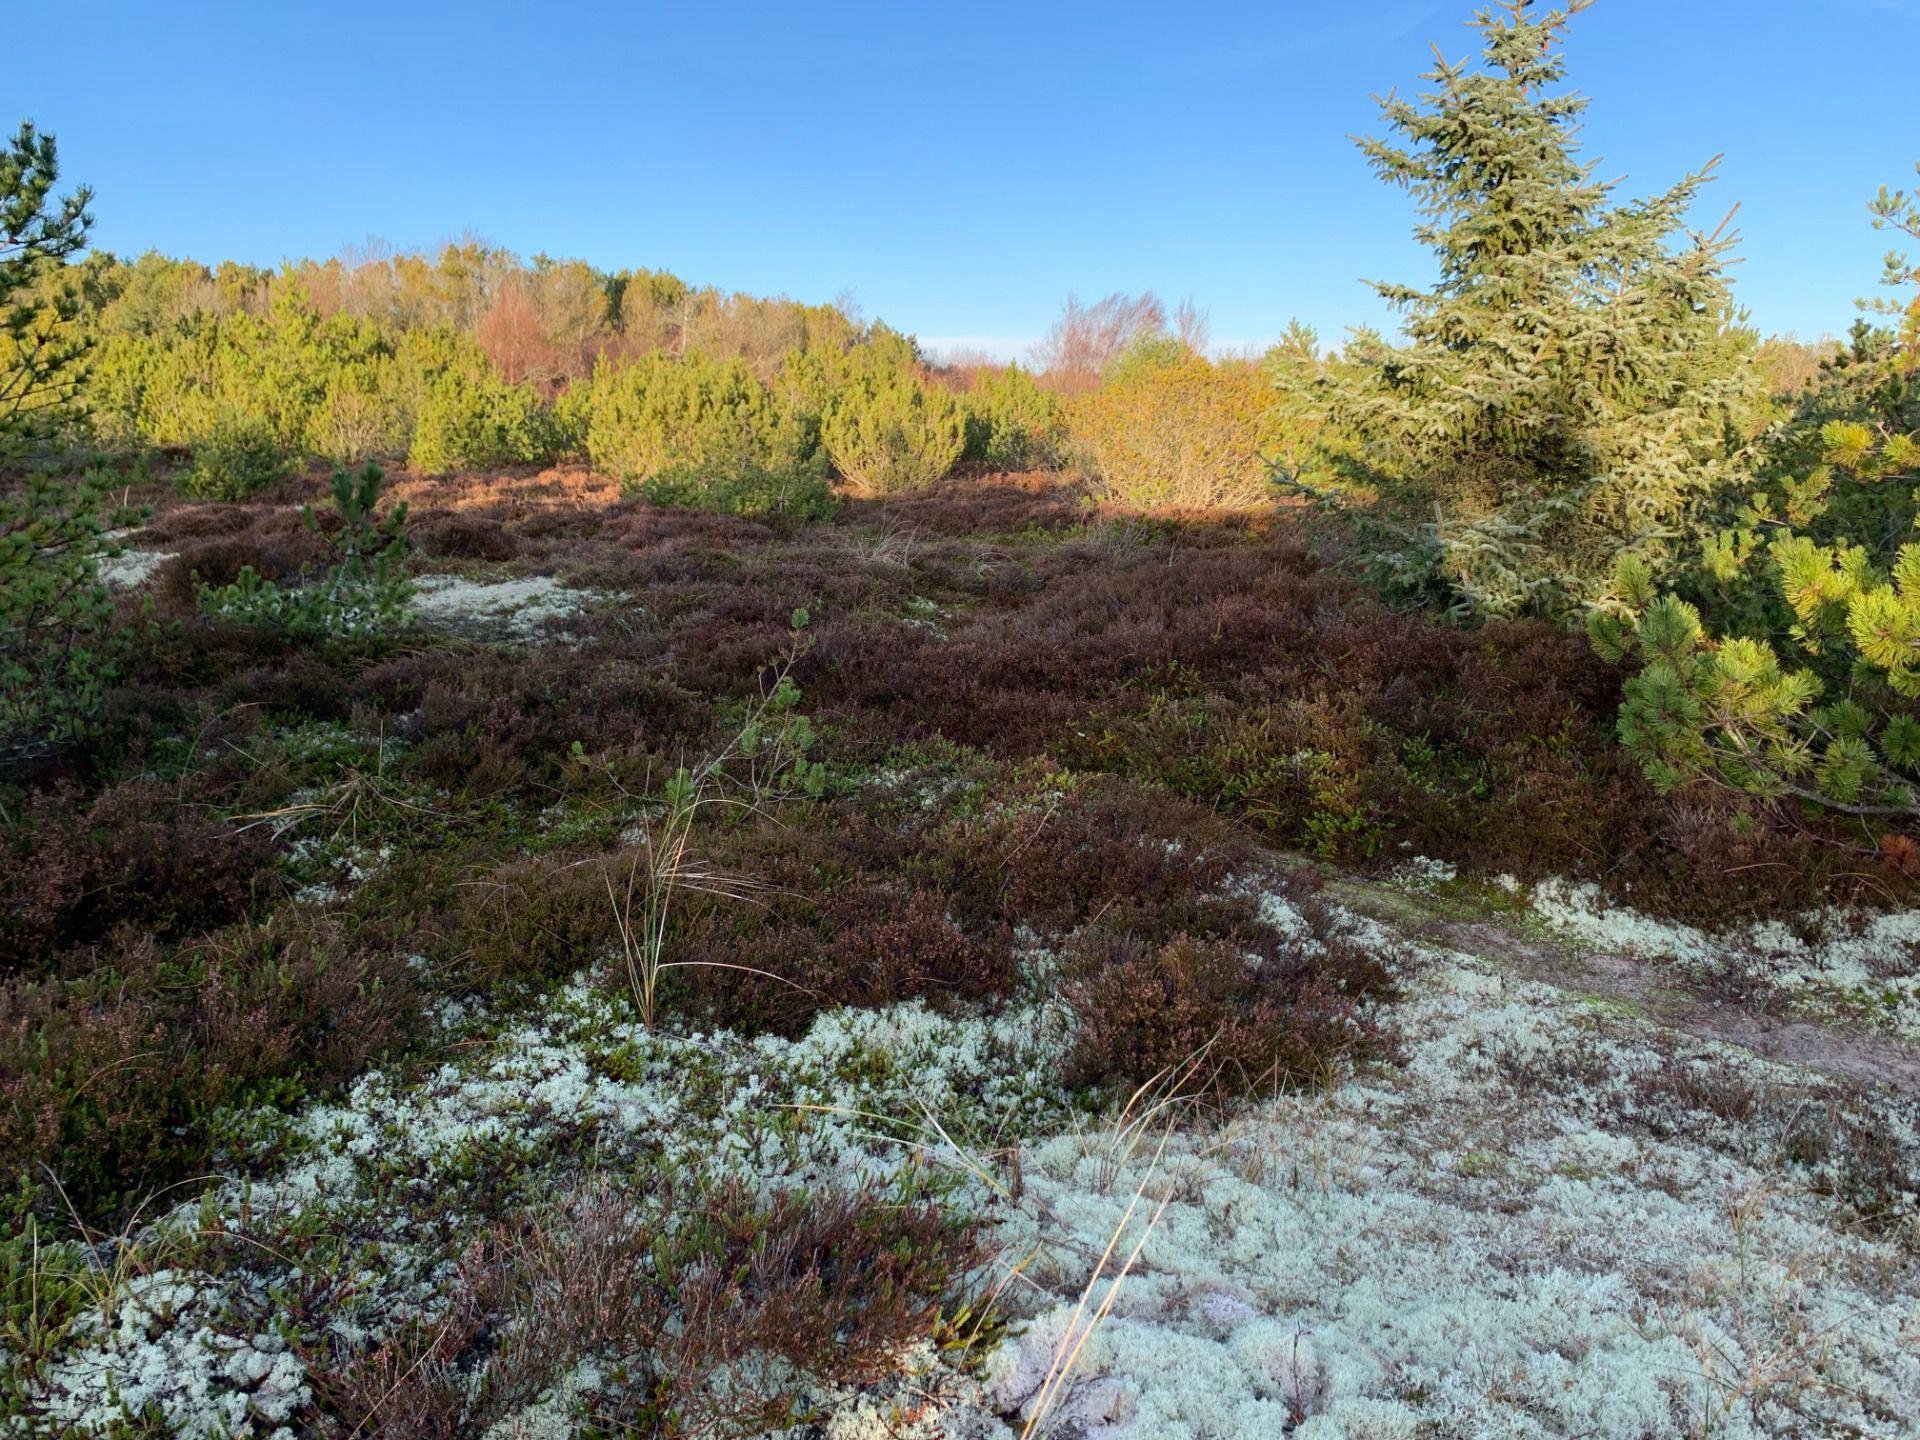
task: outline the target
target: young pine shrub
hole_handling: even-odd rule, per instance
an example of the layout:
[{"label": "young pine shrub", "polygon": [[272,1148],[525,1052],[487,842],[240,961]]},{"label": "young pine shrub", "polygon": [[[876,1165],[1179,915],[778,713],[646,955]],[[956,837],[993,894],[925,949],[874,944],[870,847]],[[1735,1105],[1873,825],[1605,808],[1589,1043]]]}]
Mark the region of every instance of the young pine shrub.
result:
[{"label": "young pine shrub", "polygon": [[481,354],[463,352],[424,387],[408,457],[409,468],[424,473],[546,462],[558,451],[557,431],[547,406],[530,386],[511,384],[497,375]]},{"label": "young pine shrub", "polygon": [[[1661,591],[1660,576],[1638,555],[1620,557],[1611,593],[1588,614],[1588,634],[1604,659],[1640,658],[1641,669],[1625,684],[1618,736],[1658,788],[1669,791],[1699,777],[1765,800],[1789,798],[1845,813],[1911,825],[1920,820],[1920,534],[1914,499],[1920,466],[1920,366],[1894,330],[1867,326],[1847,363],[1830,365],[1826,381],[1806,402],[1804,419],[1780,441],[1785,471],[1751,494],[1729,527],[1705,541],[1693,600]],[[1883,190],[1872,206],[1876,224],[1920,237],[1920,198]],[[1887,284],[1920,287],[1920,269],[1897,253],[1888,257]],[[1920,302],[1910,298],[1882,309],[1898,317],[1910,342]]]},{"label": "young pine shrub", "polygon": [[1041,389],[1028,371],[1010,363],[1004,370],[988,372],[963,398],[966,443],[962,457],[1006,472],[1049,468],[1058,463],[1063,435],[1058,402],[1052,394]]},{"label": "young pine shrub", "polygon": [[114,477],[102,467],[73,477],[36,469],[29,472],[15,493],[0,499],[0,772],[48,749],[78,741],[93,732],[93,719],[117,670],[113,599],[100,575],[100,562],[118,552],[106,537],[108,524],[127,523],[134,514],[113,505]]},{"label": "young pine shrub", "polygon": [[856,490],[869,495],[889,495],[922,488],[946,476],[964,453],[966,442],[966,418],[958,399],[942,387],[930,386],[909,370],[856,351],[822,417],[821,438],[837,470]]},{"label": "young pine shrub", "polygon": [[1115,504],[1143,508],[1166,506],[1243,508],[1260,504],[1268,497],[1273,467],[1268,459],[1272,389],[1255,367],[1236,363],[1215,364],[1195,353],[1158,363],[1121,363],[1108,384],[1071,400],[1067,408],[1067,437],[1099,496]]},{"label": "young pine shrub", "polygon": [[193,444],[191,466],[177,477],[176,485],[181,493],[194,498],[237,502],[289,474],[293,461],[265,420],[238,412],[227,412],[218,417],[207,434]]},{"label": "young pine shrub", "polygon": [[383,518],[377,514],[383,472],[371,463],[356,474],[341,468],[332,477],[331,496],[340,528],[332,533],[322,528],[310,507],[302,511],[302,521],[326,542],[332,562],[320,576],[286,588],[260,577],[251,565],[244,566],[230,585],[200,587],[200,607],[208,615],[242,624],[278,628],[299,639],[345,641],[377,639],[400,624],[413,591],[407,569],[406,502],[395,504]]},{"label": "young pine shrub", "polygon": [[412,416],[401,390],[397,368],[389,362],[372,367],[351,367],[330,377],[325,398],[314,413],[309,427],[308,446],[312,453],[332,463],[348,467],[406,455],[411,445]]},{"label": "young pine shrub", "polygon": [[0,472],[24,472],[23,481],[0,497],[0,768],[85,734],[112,675],[112,603],[99,574],[99,560],[112,549],[105,535],[112,517],[110,476],[100,468],[75,476],[58,474],[46,459],[71,411],[89,341],[77,331],[78,297],[66,274],[68,258],[84,246],[91,221],[86,190],[54,202],[58,168],[55,141],[25,123],[0,153]]},{"label": "young pine shrub", "polygon": [[787,514],[819,519],[831,503],[823,462],[810,427],[793,408],[780,403],[743,360],[717,360],[698,353],[679,359],[655,352],[623,367],[601,362],[583,400],[568,407],[584,416],[585,446],[595,468],[620,478],[633,491],[657,503],[739,514]]}]

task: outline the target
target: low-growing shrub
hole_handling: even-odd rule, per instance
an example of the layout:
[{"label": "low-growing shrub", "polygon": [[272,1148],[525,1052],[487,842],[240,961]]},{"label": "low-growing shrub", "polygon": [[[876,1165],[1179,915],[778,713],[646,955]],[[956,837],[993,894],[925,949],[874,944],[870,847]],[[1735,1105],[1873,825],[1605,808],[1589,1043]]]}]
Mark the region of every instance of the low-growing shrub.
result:
[{"label": "low-growing shrub", "polygon": [[1169,363],[1128,365],[1097,390],[1073,398],[1066,407],[1068,438],[1099,494],[1114,503],[1130,506],[1246,507],[1260,503],[1270,494],[1273,396],[1270,384],[1257,368],[1240,362],[1215,364],[1196,354]]},{"label": "low-growing shrub", "polygon": [[332,924],[290,911],[267,925],[232,928],[174,950],[131,928],[117,930],[76,977],[0,980],[0,1150],[37,1181],[46,1165],[84,1218],[106,1217],[204,1166],[215,1137],[206,1121],[220,1106],[288,1102],[343,1081],[416,1030],[421,1000],[404,956],[357,947]]},{"label": "low-growing shrub", "polygon": [[1024,470],[1050,467],[1058,462],[1063,436],[1058,402],[1052,393],[1041,389],[1029,372],[1011,363],[1003,370],[986,372],[962,399],[965,421],[965,459],[1003,470]]},{"label": "low-growing shrub", "polygon": [[1368,1031],[1354,1019],[1360,999],[1388,991],[1388,977],[1377,958],[1338,938],[1309,941],[1282,957],[1251,958],[1235,944],[1178,936],[1159,944],[1104,930],[1083,938],[1067,957],[1065,998],[1078,1017],[1074,1047],[1067,1060],[1065,1078],[1072,1086],[1094,1086],[1124,1095],[1134,1088],[1194,1069],[1183,1081],[1218,1094],[1262,1093],[1292,1084],[1324,1082],[1343,1058],[1368,1043]]},{"label": "low-growing shrub", "polygon": [[549,461],[558,451],[556,428],[545,404],[529,385],[510,383],[500,377],[479,354],[464,354],[428,383],[421,399],[408,455],[409,468],[425,473]]},{"label": "low-growing shrub", "polygon": [[826,917],[833,934],[817,979],[836,1003],[873,1006],[919,998],[937,1005],[1001,996],[1012,990],[1016,977],[1009,935],[1005,931],[985,938],[970,937],[951,921],[937,896],[924,889],[907,890],[904,885],[866,882],[848,887],[834,898]]},{"label": "low-growing shrub", "polygon": [[201,608],[209,615],[241,624],[279,629],[301,639],[364,640],[380,636],[399,624],[413,590],[407,573],[406,502],[398,502],[382,517],[376,515],[383,475],[377,466],[367,465],[357,475],[336,469],[330,489],[339,528],[333,532],[323,530],[309,507],[302,520],[327,543],[332,562],[320,576],[285,588],[260,576],[250,565],[243,566],[231,584],[201,587]]},{"label": "low-growing shrub", "polygon": [[229,412],[218,417],[209,433],[193,444],[191,465],[176,478],[180,492],[195,498],[228,501],[240,500],[288,475],[293,462],[265,420]]},{"label": "low-growing shrub", "polygon": [[888,495],[924,487],[944,477],[961,457],[966,444],[966,419],[958,400],[942,387],[930,386],[908,370],[864,357],[847,367],[821,422],[821,438],[837,470],[858,491],[871,495]]},{"label": "low-growing shrub", "polygon": [[615,855],[585,860],[542,857],[508,861],[461,890],[456,940],[463,977],[478,994],[494,994],[516,987],[542,987],[609,959],[617,943],[618,925],[608,877],[625,874],[624,855]]},{"label": "low-growing shrub", "polygon": [[976,1226],[953,1218],[923,1194],[870,1181],[763,1195],[741,1182],[713,1183],[655,1173],[641,1186],[594,1180],[546,1211],[510,1222],[469,1250],[458,1267],[456,1296],[444,1323],[411,1329],[370,1356],[311,1365],[322,1401],[342,1430],[425,1436],[503,1426],[589,1361],[601,1379],[585,1399],[590,1424],[597,1429],[636,1435],[745,1435],[789,1427],[797,1418],[796,1397],[810,1388],[872,1382],[889,1372],[903,1349],[927,1336],[983,1257]]},{"label": "low-growing shrub", "polygon": [[116,926],[134,923],[162,939],[174,939],[235,922],[277,891],[270,839],[265,829],[243,829],[200,807],[183,804],[174,786],[135,778],[85,800],[69,786],[35,794],[12,825],[0,834],[0,854],[6,858],[0,888],[0,973],[37,971],[56,949],[102,942]]}]

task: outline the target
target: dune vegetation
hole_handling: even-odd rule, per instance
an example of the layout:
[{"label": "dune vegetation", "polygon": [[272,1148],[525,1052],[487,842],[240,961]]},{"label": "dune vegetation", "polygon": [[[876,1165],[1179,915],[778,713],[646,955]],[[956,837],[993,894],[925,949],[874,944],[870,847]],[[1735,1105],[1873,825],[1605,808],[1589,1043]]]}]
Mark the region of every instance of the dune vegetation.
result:
[{"label": "dune vegetation", "polygon": [[[0,1435],[79,1437],[1106,1437],[1117,1440],[1915,1436],[1920,1415],[1920,269],[1898,255],[1844,344],[1761,338],[1734,304],[1729,234],[1688,228],[1710,169],[1627,201],[1580,159],[1563,49],[1571,16],[1513,0],[1479,19],[1482,53],[1388,102],[1364,159],[1412,199],[1439,278],[1384,290],[1406,323],[1331,347],[1299,326],[1260,357],[1210,354],[1202,315],[1146,295],[1071,302],[1029,366],[945,359],[851,311],[481,245],[253,267],[89,250],[92,195],[63,189],[54,139],[25,125],[0,157]],[[1920,198],[1885,190],[1861,220],[1920,239]]]}]

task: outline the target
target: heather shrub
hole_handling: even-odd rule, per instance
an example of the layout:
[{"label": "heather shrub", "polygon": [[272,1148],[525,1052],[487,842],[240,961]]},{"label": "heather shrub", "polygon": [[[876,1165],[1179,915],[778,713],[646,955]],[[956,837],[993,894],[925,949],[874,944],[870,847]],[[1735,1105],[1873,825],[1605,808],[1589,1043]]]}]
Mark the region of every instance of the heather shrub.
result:
[{"label": "heather shrub", "polygon": [[833,937],[817,979],[836,1003],[875,1006],[916,998],[938,1005],[1000,996],[1012,991],[1016,975],[1007,931],[981,939],[964,933],[947,915],[939,898],[931,892],[899,883],[860,882],[847,887],[834,897],[826,918]]},{"label": "heather shrub", "polygon": [[359,947],[329,924],[290,912],[263,926],[231,928],[172,951],[134,928],[117,929],[73,978],[0,978],[0,1149],[38,1179],[46,1165],[84,1217],[106,1216],[205,1166],[214,1138],[206,1119],[222,1106],[288,1102],[345,1080],[417,1031],[421,997],[403,956]]},{"label": "heather shrub", "polygon": [[1050,467],[1057,462],[1063,437],[1058,402],[1053,394],[1040,388],[1028,371],[1011,363],[1003,370],[989,371],[961,398],[965,419],[965,446],[962,458],[1005,470],[1024,470]]},{"label": "heather shrub", "polygon": [[1078,1018],[1074,1047],[1066,1062],[1066,1083],[1126,1093],[1195,1066],[1183,1083],[1223,1095],[1268,1092],[1286,1085],[1322,1082],[1369,1037],[1353,1020],[1360,999],[1387,991],[1388,978],[1378,959],[1343,941],[1314,942],[1315,954],[1250,960],[1233,944],[1179,935],[1158,944],[1104,929],[1081,939],[1066,958],[1064,996]]},{"label": "heather shrub", "polygon": [[506,382],[479,353],[464,353],[424,386],[408,455],[409,468],[424,473],[548,461],[558,450],[556,431],[545,404],[530,386]]},{"label": "heather shrub", "polygon": [[461,892],[456,931],[464,978],[477,993],[490,994],[511,986],[542,987],[609,957],[618,937],[617,917],[609,882],[614,876],[624,880],[628,855],[621,853],[588,860],[540,857],[507,861]]},{"label": "heather shrub", "polygon": [[1101,499],[1127,506],[1247,507],[1268,498],[1272,468],[1268,457],[1273,391],[1254,366],[1237,363],[1216,364],[1197,354],[1166,363],[1140,363],[1122,367],[1111,382],[1066,403],[1068,440]]},{"label": "heather shrub", "polygon": [[270,838],[264,830],[239,828],[199,807],[182,804],[176,789],[155,780],[126,780],[86,800],[68,786],[33,794],[14,823],[0,834],[0,853],[7,861],[0,887],[0,947],[7,952],[0,971],[34,970],[56,950],[103,941],[116,926],[134,923],[162,939],[172,939],[235,922],[277,891]]},{"label": "heather shrub", "polygon": [[762,1194],[742,1182],[705,1183],[688,1176],[651,1174],[644,1187],[594,1180],[542,1210],[510,1221],[470,1248],[458,1266],[454,1301],[444,1323],[407,1330],[368,1357],[312,1366],[320,1398],[340,1426],[421,1437],[503,1426],[587,1363],[600,1378],[586,1404],[593,1428],[639,1435],[744,1435],[789,1428],[797,1417],[797,1396],[815,1389],[871,1382],[888,1373],[902,1350],[930,1334],[984,1255],[975,1226],[950,1216],[920,1188],[863,1180]]}]

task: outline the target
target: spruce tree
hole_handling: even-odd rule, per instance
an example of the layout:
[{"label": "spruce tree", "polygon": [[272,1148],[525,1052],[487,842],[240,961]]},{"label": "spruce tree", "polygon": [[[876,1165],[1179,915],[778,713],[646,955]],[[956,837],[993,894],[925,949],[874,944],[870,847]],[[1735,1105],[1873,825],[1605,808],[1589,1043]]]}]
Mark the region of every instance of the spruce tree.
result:
[{"label": "spruce tree", "polygon": [[1377,283],[1375,289],[1406,318],[1399,344],[1361,333],[1349,353],[1363,362],[1332,399],[1333,420],[1363,442],[1362,460],[1390,518],[1385,560],[1395,579],[1414,588],[1438,589],[1461,611],[1567,617],[1604,592],[1621,553],[1658,557],[1684,534],[1701,501],[1735,477],[1732,459],[1757,383],[1746,358],[1754,339],[1738,322],[1725,272],[1732,234],[1690,235],[1684,218],[1713,170],[1712,162],[1654,197],[1622,203],[1579,155],[1578,122],[1588,101],[1565,88],[1561,46],[1569,19],[1592,1],[1578,0],[1536,17],[1532,0],[1507,0],[1474,16],[1484,63],[1477,68],[1439,56],[1418,102],[1389,94],[1380,104],[1392,137],[1359,142],[1379,177],[1412,193],[1422,216],[1414,235],[1436,255],[1440,278],[1429,288]]}]

